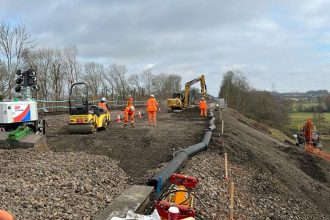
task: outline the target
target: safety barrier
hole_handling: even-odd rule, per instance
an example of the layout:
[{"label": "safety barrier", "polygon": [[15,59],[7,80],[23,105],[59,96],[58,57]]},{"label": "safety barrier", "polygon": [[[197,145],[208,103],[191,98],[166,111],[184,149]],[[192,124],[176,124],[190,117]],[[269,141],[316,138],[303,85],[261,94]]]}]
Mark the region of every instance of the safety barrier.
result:
[{"label": "safety barrier", "polygon": [[201,143],[199,143],[191,146],[179,151],[171,161],[158,173],[148,181],[148,185],[160,189],[162,189],[165,184],[172,174],[179,170],[180,168],[187,159],[192,156],[200,152],[201,151],[206,150],[209,145],[212,136],[212,132],[216,127],[214,123],[215,119],[212,108],[211,110],[210,108],[209,118],[209,122],[208,126],[205,130],[205,133]]},{"label": "safety barrier", "polygon": [[[38,110],[41,110],[45,112],[50,112],[67,111],[69,108],[69,100],[35,100],[38,104]],[[122,107],[126,106],[127,102],[128,101],[116,100],[112,100],[114,101],[109,101],[107,102],[110,108],[115,108]],[[134,106],[144,106],[146,102],[147,101],[134,101]],[[90,101],[90,103],[95,104],[97,104],[98,101],[93,100],[95,101]]]}]

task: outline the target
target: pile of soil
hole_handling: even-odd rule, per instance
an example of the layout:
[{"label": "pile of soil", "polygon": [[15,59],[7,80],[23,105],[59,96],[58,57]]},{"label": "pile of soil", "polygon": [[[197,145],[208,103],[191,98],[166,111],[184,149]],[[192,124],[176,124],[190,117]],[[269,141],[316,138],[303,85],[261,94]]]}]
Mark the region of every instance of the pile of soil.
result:
[{"label": "pile of soil", "polygon": [[[321,159],[307,154],[304,150],[291,145],[281,143],[270,136],[243,123],[238,119],[244,117],[231,111],[224,114],[225,126],[225,133],[221,135],[221,125],[218,117],[216,123],[218,129],[213,134],[212,143],[208,150],[197,155],[188,161],[181,171],[185,174],[195,176],[201,180],[195,191],[197,196],[196,207],[198,211],[198,219],[226,219],[229,215],[229,185],[232,180],[235,185],[235,218],[240,219],[330,219],[330,165]],[[229,181],[224,180],[224,152],[228,153],[230,173]]]},{"label": "pile of soil", "polygon": [[0,182],[0,208],[9,211],[14,214],[17,220],[24,219],[90,219],[108,203],[113,201],[127,186],[127,177],[123,170],[118,167],[118,163],[105,156],[90,155],[83,153],[54,153],[52,152],[40,153],[32,149],[5,150],[0,149],[0,171],[1,175]]}]

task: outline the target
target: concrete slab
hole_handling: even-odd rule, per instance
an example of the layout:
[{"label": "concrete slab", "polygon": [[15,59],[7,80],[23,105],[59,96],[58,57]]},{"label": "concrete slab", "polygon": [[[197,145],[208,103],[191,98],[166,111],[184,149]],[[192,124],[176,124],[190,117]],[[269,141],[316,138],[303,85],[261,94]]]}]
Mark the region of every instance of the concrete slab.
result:
[{"label": "concrete slab", "polygon": [[0,148],[5,149],[25,148],[35,148],[40,151],[44,152],[49,150],[45,136],[40,134],[31,134],[26,136],[22,138],[18,141],[12,140],[7,140],[7,139],[9,132],[0,132]]},{"label": "concrete slab", "polygon": [[92,219],[95,220],[109,220],[113,217],[122,217],[122,218],[126,217],[128,210],[131,210],[139,214],[144,214],[141,212],[143,212],[150,201],[150,196],[154,189],[153,187],[140,185],[135,185],[125,191],[110,204],[106,206],[104,210],[100,212],[97,216]]}]

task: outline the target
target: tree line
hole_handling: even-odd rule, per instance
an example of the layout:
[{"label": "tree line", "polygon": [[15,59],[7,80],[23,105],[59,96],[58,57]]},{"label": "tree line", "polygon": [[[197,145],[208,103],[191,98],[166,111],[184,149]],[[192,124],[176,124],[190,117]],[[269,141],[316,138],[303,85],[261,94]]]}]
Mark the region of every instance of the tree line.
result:
[{"label": "tree line", "polygon": [[176,74],[161,73],[157,74],[153,73],[151,68],[147,68],[138,73],[129,73],[126,65],[112,64],[107,65],[93,61],[84,63],[80,62],[78,58],[79,53],[78,48],[74,45],[67,45],[63,48],[47,47],[40,47],[36,46],[34,41],[23,24],[12,25],[5,21],[1,21],[0,26],[0,92],[2,96],[10,99],[15,95],[14,90],[17,69],[24,69],[31,68],[36,71],[39,89],[34,95],[37,99],[52,100],[67,99],[70,86],[75,82],[84,82],[88,85],[90,94],[96,99],[104,96],[110,99],[125,100],[129,94],[138,99],[144,99],[152,93],[159,99],[165,99],[173,95],[172,94],[181,90],[181,77]]},{"label": "tree line", "polygon": [[282,98],[274,93],[266,91],[259,91],[253,88],[249,83],[247,79],[241,72],[237,71],[227,71],[224,75],[222,83],[220,87],[219,97],[226,99],[228,107],[233,108],[243,114],[256,120],[267,124],[273,127],[283,130],[289,121],[290,102]]}]

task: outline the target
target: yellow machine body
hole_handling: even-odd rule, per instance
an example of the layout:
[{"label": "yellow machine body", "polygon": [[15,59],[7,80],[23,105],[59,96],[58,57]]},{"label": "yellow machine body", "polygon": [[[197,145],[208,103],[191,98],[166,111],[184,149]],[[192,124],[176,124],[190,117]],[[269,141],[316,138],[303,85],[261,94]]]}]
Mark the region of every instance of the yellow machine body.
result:
[{"label": "yellow machine body", "polygon": [[[87,84],[82,82],[83,83],[76,83],[72,84],[70,89],[69,104],[69,111],[70,117],[69,122],[68,129],[71,134],[87,134],[92,133],[99,129],[106,129],[110,121],[110,113],[106,110],[90,103],[89,104],[88,97],[88,89]],[[72,98],[75,93],[76,97]]]},{"label": "yellow machine body", "polygon": [[107,128],[110,121],[110,116],[109,112],[103,112],[105,113],[101,113],[99,116],[96,114],[76,115],[70,115],[69,132],[73,134],[85,134],[92,133],[99,129],[105,129]]},{"label": "yellow machine body", "polygon": [[183,106],[183,101],[178,97],[173,98],[167,99],[167,106],[173,110],[182,110]]}]

